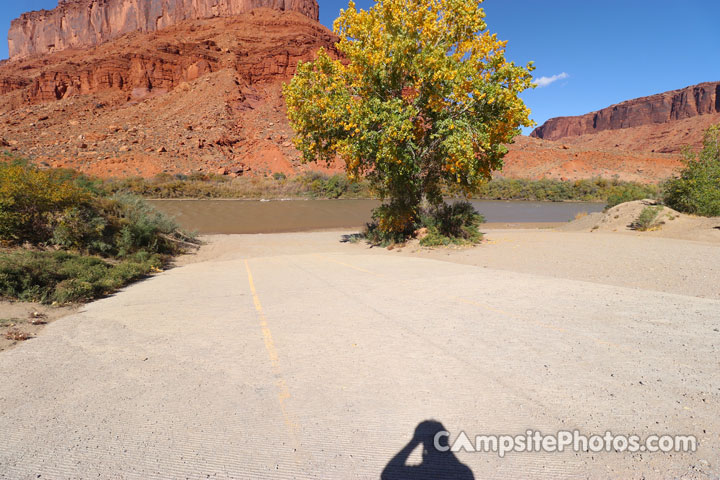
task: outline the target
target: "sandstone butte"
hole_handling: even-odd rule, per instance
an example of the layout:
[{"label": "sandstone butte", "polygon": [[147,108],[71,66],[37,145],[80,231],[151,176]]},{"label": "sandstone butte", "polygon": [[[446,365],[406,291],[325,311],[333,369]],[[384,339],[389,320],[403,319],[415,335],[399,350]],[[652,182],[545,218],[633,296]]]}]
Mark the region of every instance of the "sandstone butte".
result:
[{"label": "sandstone butte", "polygon": [[[317,21],[318,11],[316,0],[65,0],[53,11],[30,12],[14,22],[9,36],[13,59],[0,63],[0,148],[47,166],[74,168],[97,176],[111,177],[204,172],[238,175],[289,174],[325,168],[302,163],[291,142],[292,132],[287,122],[281,88],[293,75],[299,61],[310,61],[321,46],[335,55],[336,36]],[[599,176],[641,181],[657,181],[673,174],[681,164],[678,153],[684,144],[698,145],[702,131],[717,115],[704,110],[702,115],[672,117],[661,123],[607,123],[622,129],[586,132],[554,141],[520,136],[510,148],[502,175],[510,177],[579,179]],[[637,99],[635,112],[652,111],[656,100]],[[552,130],[544,125],[538,132]]]},{"label": "sandstone butte", "polygon": [[8,35],[9,53],[11,59],[63,50],[67,48],[80,48],[95,45],[130,32],[152,32],[171,26],[186,20],[238,15],[260,7],[265,7],[286,11],[296,11],[318,21],[319,10],[317,0],[89,0],[59,0],[59,6],[52,10],[45,10],[26,13],[12,22]]},{"label": "sandstone butte", "polygon": [[720,82],[708,82],[676,90],[622,102],[600,110],[579,116],[551,118],[531,133],[532,137],[548,140],[561,140],[566,143],[580,144],[602,148],[607,147],[623,147],[640,151],[653,151],[669,153],[679,152],[684,144],[697,145],[700,141],[703,130],[712,124],[720,122]]}]

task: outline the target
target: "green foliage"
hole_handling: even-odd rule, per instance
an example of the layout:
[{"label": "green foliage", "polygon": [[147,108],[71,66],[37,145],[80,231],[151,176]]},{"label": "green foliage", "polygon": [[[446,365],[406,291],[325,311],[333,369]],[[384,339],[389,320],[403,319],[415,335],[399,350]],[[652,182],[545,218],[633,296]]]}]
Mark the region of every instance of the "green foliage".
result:
[{"label": "green foliage", "polygon": [[29,242],[36,243],[45,241],[52,235],[53,225],[56,218],[65,214],[76,208],[83,208],[89,204],[91,196],[88,191],[64,179],[55,172],[41,171],[17,162],[0,163],[0,240],[17,243]]},{"label": "green foliage", "polygon": [[366,181],[350,181],[346,175],[340,174],[329,175],[321,172],[306,172],[289,178],[281,173],[276,173],[271,177],[241,177],[230,180],[226,177],[212,176],[196,178],[190,177],[180,179],[164,175],[149,179],[138,178],[119,180],[110,180],[105,183],[105,188],[111,192],[134,194],[149,198],[279,198],[299,197],[322,198],[370,198],[372,194]]},{"label": "green foliage", "polygon": [[0,242],[19,245],[26,243],[42,246],[54,246],[94,254],[123,257],[139,251],[168,254],[176,253],[178,243],[172,237],[180,232],[177,223],[155,210],[140,198],[127,195],[106,196],[106,190],[102,184],[67,170],[41,170],[21,163],[0,163]]},{"label": "green foliage", "polygon": [[299,64],[295,77],[284,89],[290,123],[295,131],[295,144],[306,162],[330,162],[339,157],[343,160],[350,179],[366,177],[385,204],[375,212],[376,228],[393,238],[411,231],[418,219],[420,202],[425,199],[435,206],[442,204],[444,191],[470,193],[500,167],[508,144],[520,132],[519,126],[530,126],[529,111],[519,97],[520,92],[531,87],[531,66],[517,66],[505,59],[505,44],[487,30],[485,15],[478,2],[461,2],[454,0],[379,0],[367,11],[357,10],[352,1],[335,22],[335,31],[340,38],[337,48],[343,56],[343,61],[333,59],[321,49],[315,62]]},{"label": "green foliage", "polygon": [[427,235],[419,241],[422,246],[430,246],[456,244],[476,244],[482,240],[482,235],[477,228],[485,221],[483,216],[477,212],[470,202],[457,202],[443,205],[432,209],[428,214],[421,215],[422,223],[428,230]]},{"label": "green foliage", "polygon": [[112,264],[101,258],[60,251],[55,252],[24,250],[17,250],[9,253],[0,253],[0,296],[24,301],[69,303],[87,301],[110,293],[132,281],[143,277],[163,264],[162,256],[141,253],[131,256],[116,264]]},{"label": "green foliage", "polygon": [[177,242],[173,241],[173,237],[177,234],[182,235],[179,231],[179,227],[175,221],[169,217],[156,210],[141,198],[128,195],[115,195],[112,199],[113,212],[118,219],[113,239],[118,255],[122,257],[140,251],[170,254],[177,253]]},{"label": "green foliage", "polygon": [[655,222],[659,213],[663,207],[661,206],[647,206],[643,208],[643,209],[637,219],[631,224],[631,228],[635,230],[642,231],[646,231],[651,229],[655,226]]},{"label": "green foliage", "polygon": [[366,236],[369,242],[373,244],[385,246],[392,244],[404,242],[415,230],[419,225],[419,221],[408,221],[407,207],[395,202],[394,203],[384,204],[373,210],[372,217],[372,221],[366,226]]},{"label": "green foliage", "polygon": [[656,198],[658,194],[658,186],[651,184],[641,184],[633,182],[622,182],[616,179],[609,180],[603,178],[585,179],[573,181],[563,181],[551,179],[532,180],[518,179],[497,178],[481,185],[473,198],[500,200],[514,200],[551,201],[555,202],[570,201],[607,202],[609,208],[619,203],[646,198]]},{"label": "green foliage", "polygon": [[664,202],[673,209],[686,213],[704,216],[720,216],[720,124],[710,127],[705,133],[702,150],[699,154],[693,153],[687,148],[685,152],[686,164],[679,177],[670,180],[664,184]]},{"label": "green foliage", "polygon": [[[415,234],[418,229],[427,229],[426,235],[419,241],[422,246],[437,246],[454,244],[461,245],[476,244],[482,240],[482,235],[479,231],[479,226],[485,221],[483,216],[477,212],[471,203],[465,201],[439,205],[420,212],[417,223],[412,225],[412,230],[402,231],[378,228],[378,224],[380,220],[392,221],[392,217],[395,213],[389,210],[393,206],[381,205],[374,214],[373,222],[367,225],[365,237],[370,243],[383,246],[402,243],[409,237]],[[383,212],[378,215],[377,211]]]},{"label": "green foliage", "polygon": [[632,187],[619,190],[608,195],[605,209],[607,210],[619,204],[639,200],[650,198],[651,199],[657,197],[657,189],[653,190],[652,195],[648,195],[648,189],[642,188],[642,186]]},{"label": "green foliage", "polygon": [[352,195],[359,193],[358,185],[352,185],[345,175],[339,174],[330,175],[320,172],[308,172],[297,177],[295,181],[299,183],[308,196],[315,198],[321,198],[336,199],[345,196],[349,193]]},{"label": "green foliage", "polygon": [[[144,275],[163,264],[168,255],[179,253],[192,238],[180,231],[174,221],[153,209],[142,198],[126,195],[109,195],[103,183],[66,170],[40,170],[22,162],[0,163],[0,242],[19,248],[0,254],[0,296],[22,300],[63,303],[89,300],[108,293]],[[65,251],[43,251],[43,249],[61,249]],[[32,249],[22,248],[29,243]]]},{"label": "green foliage", "polygon": [[[179,180],[166,174],[150,179],[107,180],[102,188],[110,192],[139,195],[150,198],[288,198],[371,198],[375,196],[368,182],[364,180],[351,181],[345,174],[328,175],[320,172],[307,172],[299,175],[270,180],[262,177],[237,178],[229,181],[224,177],[211,176]],[[622,202],[648,198],[654,199],[658,197],[658,186],[653,184],[643,184],[598,178],[573,181],[564,181],[547,179],[535,180],[496,178],[480,185],[471,198],[499,200],[566,201],[588,201],[599,202],[608,201],[610,207]],[[450,189],[444,189],[442,193],[445,197],[453,195]]]},{"label": "green foliage", "polygon": [[160,174],[151,179],[147,179],[139,177],[111,180],[105,181],[105,189],[111,193],[121,193],[132,194],[150,198],[218,198],[231,197],[230,181],[227,177],[215,175],[205,175],[196,172],[188,176],[183,175],[173,176],[166,174]]}]

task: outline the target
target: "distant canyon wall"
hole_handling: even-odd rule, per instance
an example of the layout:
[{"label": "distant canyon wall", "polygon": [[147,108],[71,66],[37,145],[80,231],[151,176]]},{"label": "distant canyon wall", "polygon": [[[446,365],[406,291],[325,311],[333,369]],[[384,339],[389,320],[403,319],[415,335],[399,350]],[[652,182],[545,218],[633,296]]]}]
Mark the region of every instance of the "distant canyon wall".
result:
[{"label": "distant canyon wall", "polygon": [[320,14],[317,0],[61,0],[55,9],[25,13],[12,22],[8,35],[9,54],[11,59],[15,59],[72,48],[88,47],[133,31],[152,32],[186,20],[236,15],[261,7],[298,12],[317,21]]},{"label": "distant canyon wall", "polygon": [[681,89],[631,100],[580,116],[551,118],[532,132],[531,136],[547,140],[557,140],[562,138],[585,135],[607,130],[614,130],[645,125],[671,122],[701,115],[720,113],[720,82],[707,82]]}]

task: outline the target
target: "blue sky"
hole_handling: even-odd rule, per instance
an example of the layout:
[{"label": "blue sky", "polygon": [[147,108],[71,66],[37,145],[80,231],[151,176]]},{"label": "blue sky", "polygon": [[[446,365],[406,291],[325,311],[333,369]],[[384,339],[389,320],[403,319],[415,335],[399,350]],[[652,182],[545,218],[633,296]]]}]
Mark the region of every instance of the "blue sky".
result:
[{"label": "blue sky", "polygon": [[[720,0],[603,0],[485,0],[484,5],[489,29],[508,42],[508,58],[520,64],[535,61],[535,77],[547,77],[547,85],[522,94],[532,112],[532,117],[539,125],[550,117],[583,114],[621,101],[703,82],[720,80],[720,28],[717,24],[720,13]],[[0,0],[0,34],[5,38],[11,19],[28,10],[55,7],[57,0]],[[321,22],[329,27],[348,0],[319,0]],[[359,8],[369,8],[372,0],[355,0]],[[0,58],[7,58],[7,43],[1,42]]]}]

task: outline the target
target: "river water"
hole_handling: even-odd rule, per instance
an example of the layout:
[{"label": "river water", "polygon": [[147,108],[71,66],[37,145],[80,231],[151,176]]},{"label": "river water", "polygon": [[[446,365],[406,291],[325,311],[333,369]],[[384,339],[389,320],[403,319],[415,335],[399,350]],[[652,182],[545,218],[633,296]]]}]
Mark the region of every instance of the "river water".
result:
[{"label": "river water", "polygon": [[[298,200],[276,201],[226,200],[150,200],[156,208],[176,218],[183,228],[203,234],[275,233],[320,230],[324,229],[360,227],[370,220],[371,210],[380,203],[375,200]],[[491,223],[541,223],[566,222],[574,218],[579,212],[599,212],[605,207],[602,203],[506,201],[472,200],[473,206]]]}]

